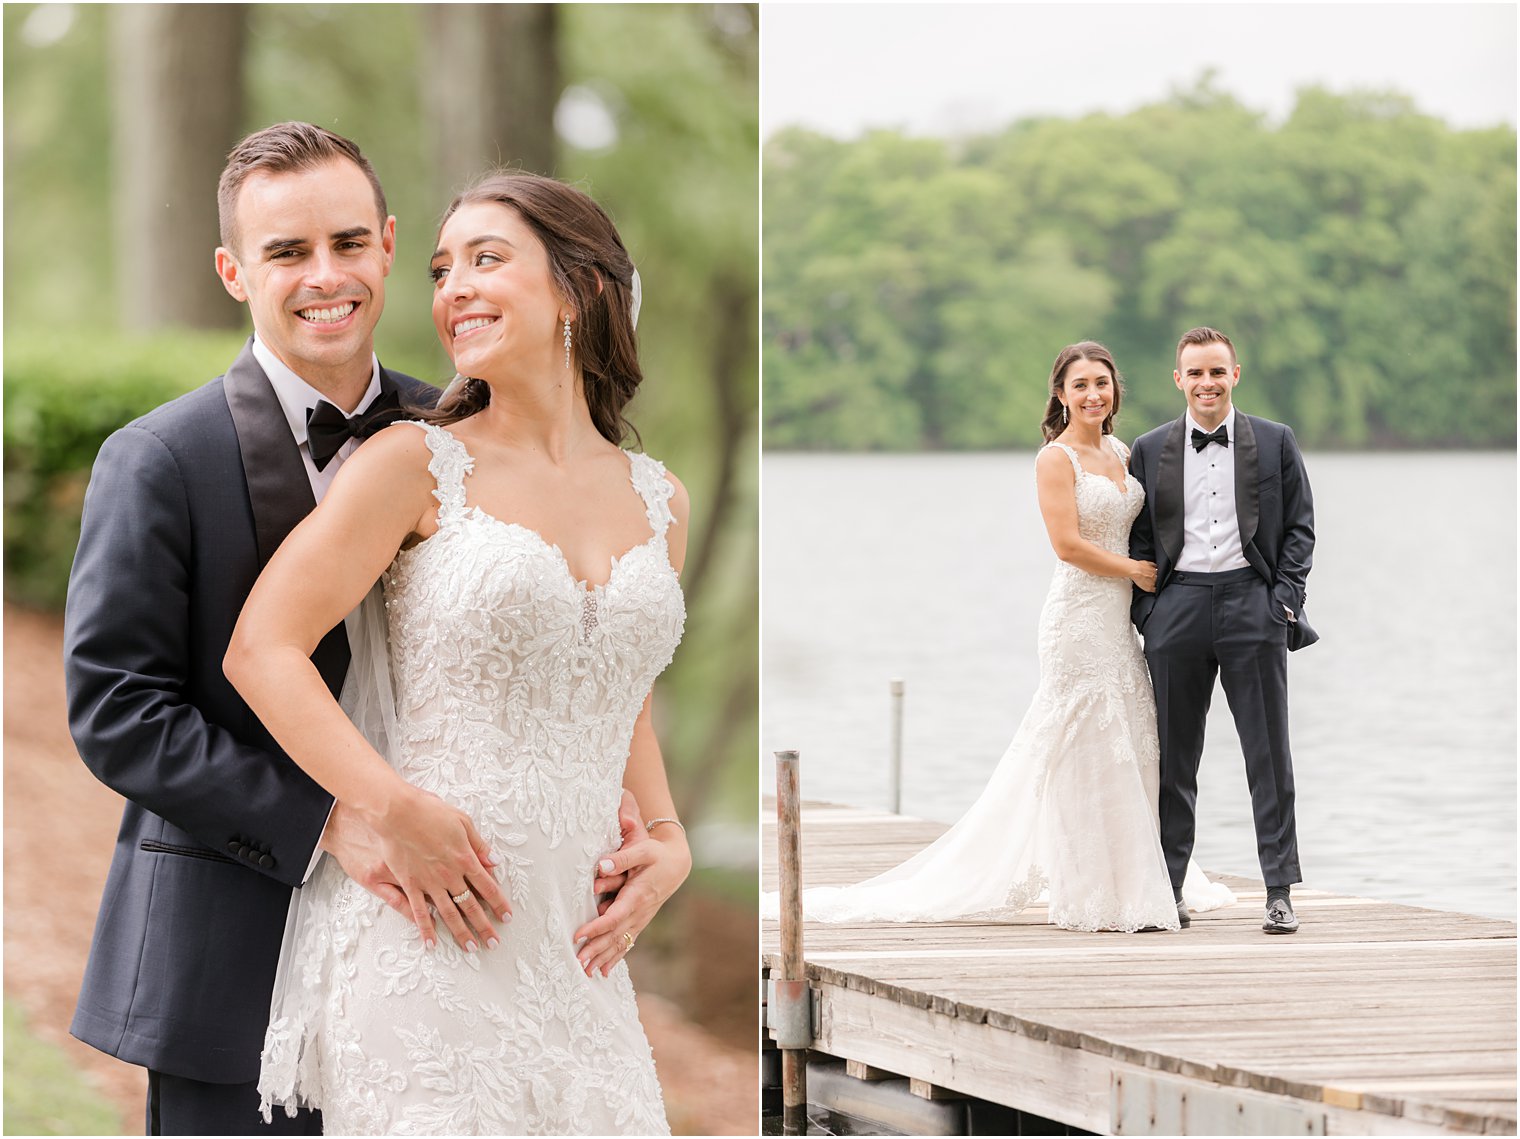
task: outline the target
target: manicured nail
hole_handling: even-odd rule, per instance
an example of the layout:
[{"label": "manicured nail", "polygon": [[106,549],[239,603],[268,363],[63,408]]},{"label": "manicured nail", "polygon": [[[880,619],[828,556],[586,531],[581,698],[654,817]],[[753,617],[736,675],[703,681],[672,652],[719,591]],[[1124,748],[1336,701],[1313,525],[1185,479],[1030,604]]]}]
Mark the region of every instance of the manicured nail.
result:
[{"label": "manicured nail", "polygon": [[578,949],[586,943],[588,938],[583,936],[574,940],[574,946]]},{"label": "manicured nail", "polygon": [[499,940],[494,937],[488,939],[488,948],[495,949],[499,946]]},{"label": "manicured nail", "polygon": [[602,859],[599,864],[600,871],[604,874],[610,875],[614,871],[615,866],[612,860],[608,859]]},{"label": "manicured nail", "polygon": [[435,948],[436,944],[435,940],[431,937],[425,938],[425,945],[428,950],[431,950]]},{"label": "manicured nail", "polygon": [[478,948],[476,944],[473,940],[467,940],[465,947],[467,952],[472,953],[477,952]]},{"label": "manicured nail", "polygon": [[510,911],[506,911],[503,916],[501,920],[505,923],[510,923],[514,917]]},{"label": "manicured nail", "polygon": [[488,852],[485,862],[486,866],[496,866],[500,864],[500,861],[494,852]]}]

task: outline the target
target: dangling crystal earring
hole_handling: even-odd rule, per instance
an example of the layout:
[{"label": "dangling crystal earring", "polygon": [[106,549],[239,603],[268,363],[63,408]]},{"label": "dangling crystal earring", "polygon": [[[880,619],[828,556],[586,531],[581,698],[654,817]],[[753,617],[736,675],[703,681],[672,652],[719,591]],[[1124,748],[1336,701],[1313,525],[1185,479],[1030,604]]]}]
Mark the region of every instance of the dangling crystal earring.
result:
[{"label": "dangling crystal earring", "polygon": [[1068,410],[1066,406],[1062,404],[1062,423],[1064,427],[1068,422]]},{"label": "dangling crystal earring", "polygon": [[565,367],[568,371],[570,367],[572,338],[571,331],[571,321],[567,312],[563,319],[563,339],[565,354]]}]

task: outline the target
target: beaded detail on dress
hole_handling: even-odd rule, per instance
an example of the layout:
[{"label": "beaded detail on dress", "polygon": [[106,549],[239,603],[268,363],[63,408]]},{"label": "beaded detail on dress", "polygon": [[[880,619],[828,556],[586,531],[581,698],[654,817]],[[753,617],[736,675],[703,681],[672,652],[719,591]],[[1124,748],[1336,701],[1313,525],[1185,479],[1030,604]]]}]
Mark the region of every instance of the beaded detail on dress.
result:
[{"label": "beaded detail on dress", "polygon": [[496,870],[514,912],[497,948],[467,954],[438,923],[439,945],[427,952],[414,926],[346,877],[333,859],[324,858],[308,886],[286,999],[273,1010],[259,1084],[264,1104],[320,1106],[329,1134],[667,1134],[662,1098],[625,965],[589,978],[580,970],[570,933],[595,915],[594,862],[619,844],[617,810],[634,724],[654,680],[670,661],[684,628],[684,601],[666,544],[672,488],[661,463],[630,452],[630,481],[644,503],[651,537],[613,560],[609,580],[594,587],[575,580],[561,551],[532,530],[467,505],[464,480],[474,465],[462,442],[441,426],[420,425],[426,433],[438,504],[438,531],[396,558],[383,579],[397,737],[388,760],[407,780],[466,811],[501,862]]}]

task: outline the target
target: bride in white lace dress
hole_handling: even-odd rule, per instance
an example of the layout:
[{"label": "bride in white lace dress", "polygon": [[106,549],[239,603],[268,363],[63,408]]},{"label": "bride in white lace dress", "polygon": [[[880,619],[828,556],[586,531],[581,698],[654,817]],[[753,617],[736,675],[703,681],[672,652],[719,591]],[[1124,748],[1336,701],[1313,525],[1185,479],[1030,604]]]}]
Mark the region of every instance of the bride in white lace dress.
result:
[{"label": "bride in white lace dress", "polygon": [[[1041,680],[1029,709],[982,795],[955,825],[925,850],[886,873],[854,886],[813,888],[803,892],[806,917],[821,921],[940,921],[960,918],[1007,919],[1047,895],[1050,923],[1075,931],[1177,929],[1181,924],[1158,834],[1159,762],[1155,709],[1147,667],[1129,617],[1132,583],[1153,591],[1155,566],[1128,558],[1129,528],[1144,504],[1144,488],[1126,471],[1128,451],[1110,432],[1121,398],[1119,375],[1108,350],[1091,341],[1063,348],[1054,365],[1044,431],[1049,444],[1037,457],[1036,474],[1041,511],[1059,562],[1041,614],[1038,637]],[[1229,891],[1190,868],[1186,893],[1189,910],[1211,909],[1234,901]],[[774,894],[765,896],[765,913],[774,918],[779,905]]]},{"label": "bride in white lace dress", "polygon": [[[691,866],[681,827],[669,824],[624,850],[632,869],[615,902],[596,904],[614,865],[599,859],[619,846],[619,801],[627,785],[646,814],[675,815],[650,719],[649,690],[681,639],[685,613],[679,581],[688,509],[684,491],[655,459],[622,450],[622,409],[640,380],[632,337],[633,269],[610,221],[587,196],[551,180],[509,173],[484,180],[449,207],[433,260],[435,324],[462,375],[425,422],[388,427],[348,459],[322,504],[280,549],[250,595],[228,656],[228,673],[289,755],[344,804],[389,834],[427,815],[466,832],[479,857],[451,863],[399,845],[387,858],[405,901],[388,906],[327,858],[297,895],[288,925],[259,1081],[263,1107],[320,1107],[328,1134],[668,1134],[661,1094],[622,957]],[[357,604],[378,576],[380,583],[348,623],[355,652],[340,711],[305,658],[324,630]],[[485,912],[497,881],[510,911]]]}]

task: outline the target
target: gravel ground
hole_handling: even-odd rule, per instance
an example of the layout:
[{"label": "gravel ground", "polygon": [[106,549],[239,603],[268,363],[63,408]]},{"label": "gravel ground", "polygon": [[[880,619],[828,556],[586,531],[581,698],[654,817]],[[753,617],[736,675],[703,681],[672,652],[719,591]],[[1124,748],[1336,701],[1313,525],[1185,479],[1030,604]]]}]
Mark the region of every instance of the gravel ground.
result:
[{"label": "gravel ground", "polygon": [[[59,618],[4,606],[4,992],[22,1005],[37,1036],[57,1046],[120,1111],[122,1134],[142,1134],[144,1072],[81,1044],[67,1033],[120,816],[121,798],[95,780],[76,756],[65,722]],[[759,1114],[757,1054],[743,1042],[758,1036],[731,1032],[720,1038],[686,1017],[675,1004],[651,993],[640,996],[641,1015],[653,1048],[672,1126],[677,1134],[757,1134]],[[733,961],[733,982],[752,993],[756,971],[753,946],[731,945],[718,958]]]}]

